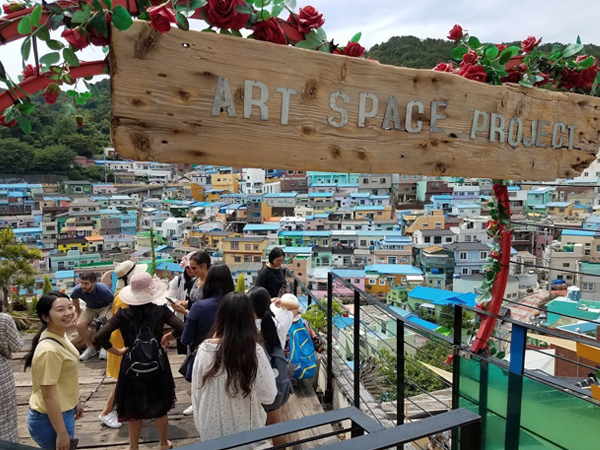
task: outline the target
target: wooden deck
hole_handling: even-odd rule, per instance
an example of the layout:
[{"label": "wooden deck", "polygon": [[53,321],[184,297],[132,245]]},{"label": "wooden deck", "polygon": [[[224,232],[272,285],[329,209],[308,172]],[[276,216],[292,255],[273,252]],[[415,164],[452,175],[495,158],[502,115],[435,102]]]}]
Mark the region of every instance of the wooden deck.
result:
[{"label": "wooden deck", "polygon": [[[94,358],[80,363],[79,372],[80,394],[82,399],[86,399],[84,404],[85,412],[82,418],[76,422],[76,435],[80,440],[79,448],[121,449],[128,445],[128,428],[126,424],[119,429],[111,429],[102,425],[98,417],[116,381],[105,375],[106,362]],[[176,385],[177,403],[174,409],[170,411],[168,436],[176,448],[200,441],[192,416],[186,417],[181,412],[191,404],[190,391],[190,384],[184,380],[177,370],[183,360],[183,355],[177,355],[174,349],[169,349],[169,358]],[[28,400],[31,393],[31,372],[23,372],[23,363],[21,359],[26,351],[13,354],[13,362],[17,392],[18,435],[20,443],[36,446],[30,437],[27,427]],[[318,399],[309,383],[304,382],[300,384],[282,411],[284,420],[290,420],[318,413],[323,411]],[[144,424],[140,441],[140,450],[153,449],[158,447],[158,437],[154,426],[150,420]],[[307,430],[289,438],[302,439],[314,434],[331,431],[331,427],[322,427],[322,430]],[[294,450],[313,448],[323,444],[325,440],[312,444],[305,444],[301,446],[287,447]],[[337,437],[329,437],[326,442],[335,442]]]}]

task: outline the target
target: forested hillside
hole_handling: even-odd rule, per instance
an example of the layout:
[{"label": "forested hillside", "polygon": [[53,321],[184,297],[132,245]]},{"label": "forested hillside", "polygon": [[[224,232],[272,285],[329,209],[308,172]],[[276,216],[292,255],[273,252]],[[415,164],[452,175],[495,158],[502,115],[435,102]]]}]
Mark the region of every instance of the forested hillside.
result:
[{"label": "forested hillside", "polygon": [[[24,135],[18,126],[11,129],[0,127],[0,173],[9,174],[35,174],[46,173],[66,175],[72,179],[91,179],[100,180],[104,178],[103,170],[94,166],[86,168],[74,164],[74,158],[78,155],[89,157],[100,154],[104,146],[110,146],[110,80],[103,80],[96,83],[98,97],[91,96],[84,105],[78,105],[73,98],[66,94],[61,95],[56,103],[52,105],[45,104],[41,95],[34,96],[34,100],[38,105],[32,116],[33,130],[30,135]],[[430,69],[440,62],[450,61],[454,43],[445,39],[420,39],[413,36],[393,37],[387,42],[373,46],[365,55],[386,64],[413,68]],[[593,45],[585,45],[586,53],[600,59],[600,47]],[[74,115],[81,115],[83,119],[83,127],[78,127]],[[549,52],[554,44],[548,43],[541,46],[541,50]],[[507,45],[520,45],[519,41]]]}]

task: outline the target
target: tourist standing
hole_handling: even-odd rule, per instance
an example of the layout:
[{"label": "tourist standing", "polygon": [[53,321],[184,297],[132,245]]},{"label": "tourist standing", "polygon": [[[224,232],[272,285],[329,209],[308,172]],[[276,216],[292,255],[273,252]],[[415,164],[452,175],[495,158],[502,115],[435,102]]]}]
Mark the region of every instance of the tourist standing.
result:
[{"label": "tourist standing", "polygon": [[[87,347],[78,359],[85,361],[92,357],[96,356],[98,353],[92,342],[92,335],[89,330],[89,326],[95,318],[101,318],[106,317],[110,309],[114,296],[112,290],[106,285],[102,283],[97,283],[96,275],[94,273],[80,274],[80,284],[76,286],[71,294],[78,318],[77,323],[77,327],[79,334]],[[84,301],[86,305],[85,311],[81,312],[80,299]]]},{"label": "tourist standing", "polygon": [[[0,440],[16,442],[18,437],[17,430],[17,400],[14,376],[12,362],[12,353],[20,349],[23,344],[23,340],[12,317],[8,314],[0,313],[0,416],[2,419],[0,422]],[[2,307],[0,302],[0,311]]]},{"label": "tourist standing", "polygon": [[[134,274],[147,272],[148,264],[138,264],[129,260],[121,263],[115,268],[114,273],[117,279],[116,289],[117,289],[112,305],[111,316],[114,316],[121,308],[127,308],[128,305],[121,300],[119,294],[120,290],[129,285],[130,281]],[[98,418],[103,424],[110,428],[120,428],[122,424],[118,420],[117,416],[113,410],[116,386],[115,384],[106,403]],[[107,356],[107,364],[106,375],[118,381],[119,373],[122,357],[109,352]],[[124,341],[120,330],[114,330],[110,337],[110,342],[114,347],[119,348],[124,347]]]},{"label": "tourist standing", "polygon": [[[190,309],[192,307],[189,303],[189,296],[196,280],[196,276],[195,269],[190,266],[192,255],[197,252],[191,252],[182,258],[179,266],[185,270],[181,274],[173,278],[169,284],[169,292],[168,290],[169,297],[179,302],[184,303],[186,309]],[[198,263],[194,263],[194,267],[198,266]]]},{"label": "tourist standing", "polygon": [[[123,356],[116,386],[115,403],[119,422],[129,421],[129,430],[130,450],[137,450],[139,446],[139,439],[144,419],[153,419],[158,432],[161,450],[171,448],[172,444],[167,439],[168,418],[166,413],[175,405],[175,386],[167,356],[163,349],[168,340],[181,334],[184,324],[165,304],[166,285],[155,280],[146,272],[133,275],[128,286],[124,287],[119,293],[120,299],[130,307],[119,310],[97,333],[94,340],[110,353]],[[118,329],[122,332],[125,347],[119,348],[113,347],[110,341],[111,333]],[[163,338],[163,328],[165,323],[174,330]],[[140,371],[136,368],[142,365],[150,365],[152,370]],[[147,357],[157,357],[151,361],[139,361],[140,355]],[[143,333],[151,334],[139,340]]]},{"label": "tourist standing", "polygon": [[211,266],[211,256],[206,252],[197,251],[190,254],[189,266],[196,276],[196,280],[189,294],[189,299],[187,309],[190,310],[194,302],[205,298],[203,291],[203,287],[209,270]]},{"label": "tourist standing", "polygon": [[265,426],[266,413],[262,405],[273,403],[277,393],[274,374],[267,355],[261,344],[262,340],[254,322],[254,314],[248,297],[244,293],[231,292],[221,300],[211,337],[200,345],[193,368],[192,385],[192,400],[195,424],[202,440],[206,440]]},{"label": "tourist standing", "polygon": [[270,251],[268,258],[269,262],[262,268],[258,274],[256,285],[262,287],[266,288],[272,298],[279,297],[284,294],[286,290],[285,275],[282,266],[285,258],[285,254],[281,248],[275,247]]},{"label": "tourist standing", "polygon": [[33,339],[31,350],[25,357],[25,369],[31,366],[32,383],[33,391],[29,401],[28,426],[31,437],[43,449],[69,450],[71,441],[74,437],[75,423],[83,414],[83,408],[79,401],[78,359],[79,352],[66,336],[66,332],[76,318],[75,308],[69,297],[65,293],[51,292],[40,297],[36,307],[36,312],[42,323],[42,328]]}]

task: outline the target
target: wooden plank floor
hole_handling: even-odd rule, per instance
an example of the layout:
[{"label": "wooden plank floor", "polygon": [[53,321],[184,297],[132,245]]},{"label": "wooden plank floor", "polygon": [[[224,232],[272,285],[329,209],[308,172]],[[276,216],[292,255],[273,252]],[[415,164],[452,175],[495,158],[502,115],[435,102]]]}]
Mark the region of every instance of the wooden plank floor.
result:
[{"label": "wooden plank floor", "polygon": [[[76,435],[80,440],[79,448],[124,449],[128,444],[128,428],[126,424],[119,429],[111,429],[102,425],[97,418],[116,382],[105,375],[106,362],[94,358],[85,362],[81,362],[79,368],[80,397],[86,399],[84,406],[85,412],[83,417],[76,422]],[[185,417],[181,412],[191,404],[190,391],[190,384],[184,380],[177,370],[185,356],[176,354],[175,350],[169,349],[169,358],[176,385],[177,402],[175,408],[169,412],[169,422],[168,437],[176,447],[191,444],[200,441],[192,416]],[[20,443],[36,446],[29,434],[27,427],[28,400],[31,393],[31,375],[29,371],[23,372],[23,358],[25,351],[13,354],[13,363],[17,393],[18,434]],[[283,420],[289,420],[324,412],[313,389],[308,382],[301,382],[282,411]],[[145,421],[140,440],[140,446],[142,450],[158,448],[158,436],[152,421]],[[295,436],[289,436],[287,440],[304,438],[317,433],[329,432],[333,429],[329,426],[314,430],[307,430]],[[338,441],[335,436],[317,442],[288,448],[295,450],[314,448],[325,443]],[[29,347],[30,337],[24,347]]]}]

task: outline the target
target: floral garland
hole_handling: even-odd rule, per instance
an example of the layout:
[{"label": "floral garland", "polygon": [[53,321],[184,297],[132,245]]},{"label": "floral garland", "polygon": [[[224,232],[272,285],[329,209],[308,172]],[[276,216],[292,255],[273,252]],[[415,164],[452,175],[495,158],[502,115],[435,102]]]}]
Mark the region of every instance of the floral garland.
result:
[{"label": "floral garland", "polygon": [[[329,40],[323,27],[325,19],[313,6],[305,6],[295,12],[296,0],[169,0],[162,2],[151,0],[137,1],[136,11],[130,11],[121,5],[113,5],[113,0],[70,0],[39,4],[29,0],[11,1],[3,6],[4,17],[0,17],[0,30],[18,20],[18,31],[24,38],[21,48],[23,71],[18,81],[12,80],[0,61],[0,80],[15,100],[0,116],[0,124],[9,127],[19,125],[26,134],[31,131],[30,115],[35,107],[28,93],[19,86],[19,82],[42,75],[53,80],[44,93],[44,101],[49,104],[56,102],[63,84],[75,84],[76,80],[70,74],[71,68],[81,65],[77,53],[90,45],[102,47],[104,52],[108,52],[110,23],[119,30],[127,30],[133,23],[132,14],[140,19],[149,21],[152,27],[162,34],[169,31],[174,23],[181,30],[189,30],[189,19],[201,19],[209,26],[201,31],[212,32],[242,37],[242,30],[251,30],[248,38],[354,57],[362,57],[366,49],[359,44],[361,33],[355,34],[345,46],[340,46]],[[95,93],[93,85],[83,81],[90,92],[80,93],[72,89],[68,91],[75,105],[84,104],[86,99]],[[45,42],[51,52],[42,55],[37,53],[37,40]],[[60,40],[52,39],[49,32],[63,28]],[[75,115],[78,126],[83,126],[83,117]],[[285,11],[289,13],[287,20],[278,17]],[[27,64],[33,50],[34,64]]]}]

